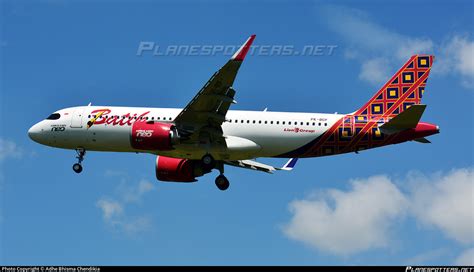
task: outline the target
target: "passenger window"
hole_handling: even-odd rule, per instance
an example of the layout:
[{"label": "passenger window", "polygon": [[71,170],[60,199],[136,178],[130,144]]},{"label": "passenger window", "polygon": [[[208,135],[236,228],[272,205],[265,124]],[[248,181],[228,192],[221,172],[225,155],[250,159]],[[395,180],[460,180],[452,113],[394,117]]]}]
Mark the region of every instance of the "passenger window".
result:
[{"label": "passenger window", "polygon": [[313,121],[312,126],[315,126],[315,122],[314,123]]},{"label": "passenger window", "polygon": [[278,126],[279,122],[279,121],[277,121],[276,123]]},{"label": "passenger window", "polygon": [[244,120],[241,120],[241,123],[244,123]]},{"label": "passenger window", "polygon": [[283,121],[282,124],[285,125],[285,121]]},{"label": "passenger window", "polygon": [[324,126],[327,126],[327,123],[325,123]]},{"label": "passenger window", "polygon": [[257,123],[255,122],[257,121],[253,120],[253,124]]},{"label": "passenger window", "polygon": [[267,121],[264,121],[265,124],[267,124]]},{"label": "passenger window", "polygon": [[270,124],[273,124],[273,121],[271,121]]},{"label": "passenger window", "polygon": [[301,122],[300,125],[303,125],[305,123]]},{"label": "passenger window", "polygon": [[291,121],[289,121],[288,124],[291,125]]},{"label": "passenger window", "polygon": [[247,120],[247,123],[250,123],[250,120]]},{"label": "passenger window", "polygon": [[261,122],[263,121],[259,120],[259,124],[263,123]]}]

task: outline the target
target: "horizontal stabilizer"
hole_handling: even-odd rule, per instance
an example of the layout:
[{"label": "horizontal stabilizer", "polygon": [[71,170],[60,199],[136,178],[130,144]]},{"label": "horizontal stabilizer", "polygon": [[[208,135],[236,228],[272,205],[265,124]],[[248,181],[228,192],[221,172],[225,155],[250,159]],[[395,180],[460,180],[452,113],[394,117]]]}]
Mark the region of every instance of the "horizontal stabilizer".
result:
[{"label": "horizontal stabilizer", "polygon": [[420,120],[423,113],[427,105],[420,104],[412,105],[404,111],[399,114],[386,123],[385,123],[379,127],[382,133],[387,134],[391,134],[400,132],[409,129],[415,128]]},{"label": "horizontal stabilizer", "polygon": [[431,143],[429,140],[423,137],[421,138],[414,139],[414,141],[421,143],[428,144],[426,143]]}]

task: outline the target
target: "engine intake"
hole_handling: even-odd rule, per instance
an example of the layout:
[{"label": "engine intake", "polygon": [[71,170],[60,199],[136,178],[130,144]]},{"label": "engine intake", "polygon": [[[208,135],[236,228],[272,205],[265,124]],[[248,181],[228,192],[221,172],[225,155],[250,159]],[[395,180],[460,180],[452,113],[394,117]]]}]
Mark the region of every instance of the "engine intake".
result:
[{"label": "engine intake", "polygon": [[173,145],[179,142],[179,136],[175,126],[173,124],[154,122],[136,122],[132,125],[131,136],[130,141],[133,148],[141,150],[156,150],[165,151],[173,149]]}]

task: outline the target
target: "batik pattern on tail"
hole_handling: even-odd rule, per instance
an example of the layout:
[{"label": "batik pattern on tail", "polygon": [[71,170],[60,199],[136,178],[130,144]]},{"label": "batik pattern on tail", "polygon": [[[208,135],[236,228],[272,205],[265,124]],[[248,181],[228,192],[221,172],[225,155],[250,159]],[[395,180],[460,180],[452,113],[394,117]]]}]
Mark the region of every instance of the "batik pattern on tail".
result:
[{"label": "batik pattern on tail", "polygon": [[377,126],[381,123],[384,123],[414,104],[420,104],[431,67],[434,60],[434,56],[424,55],[414,55],[405,64],[365,105],[355,112],[344,116],[339,120],[322,135],[310,143],[292,152],[278,156],[281,157],[311,157],[324,156],[357,151],[389,144],[394,137],[382,134]]}]

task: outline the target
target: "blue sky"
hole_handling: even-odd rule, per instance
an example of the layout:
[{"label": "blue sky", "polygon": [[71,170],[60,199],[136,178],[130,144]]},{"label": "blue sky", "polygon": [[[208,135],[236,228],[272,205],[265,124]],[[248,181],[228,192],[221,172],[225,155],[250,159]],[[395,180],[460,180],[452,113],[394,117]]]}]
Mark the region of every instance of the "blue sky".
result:
[{"label": "blue sky", "polygon": [[[473,4],[466,1],[431,3],[423,1],[396,1],[380,4],[376,1],[351,2],[287,1],[205,1],[198,3],[183,1],[14,1],[1,1],[1,52],[0,213],[0,263],[5,264],[104,264],[161,265],[176,264],[317,265],[390,264],[474,264],[473,108],[474,72]],[[88,152],[81,175],[73,173],[74,151],[54,149],[36,144],[27,137],[28,128],[58,109],[91,103],[98,105],[167,107],[183,107],[229,56],[158,56],[136,54],[140,41],[151,41],[161,45],[234,45],[242,43],[251,34],[257,34],[255,45],[285,44],[300,48],[306,45],[338,45],[332,55],[314,56],[248,56],[235,82],[237,104],[232,109],[316,112],[351,112],[361,105],[414,53],[434,53],[436,61],[423,98],[428,107],[422,119],[441,126],[441,134],[433,136],[430,145],[408,143],[354,154],[300,160],[293,172],[271,175],[238,169],[225,169],[232,186],[225,193],[217,190],[214,184],[215,173],[203,177],[195,184],[160,183],[154,177],[154,155]],[[262,162],[280,165],[284,160],[262,158]]]}]

